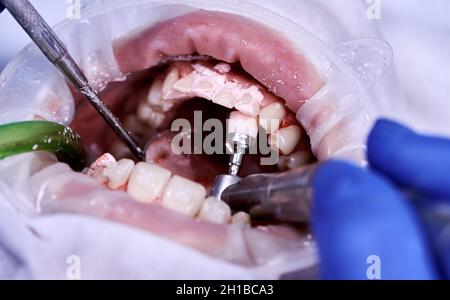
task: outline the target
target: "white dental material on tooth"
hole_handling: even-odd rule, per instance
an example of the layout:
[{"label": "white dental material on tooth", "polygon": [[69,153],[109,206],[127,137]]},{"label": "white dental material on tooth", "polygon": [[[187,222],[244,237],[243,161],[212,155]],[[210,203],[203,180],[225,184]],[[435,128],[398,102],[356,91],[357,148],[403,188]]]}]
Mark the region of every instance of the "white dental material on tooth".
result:
[{"label": "white dental material on tooth", "polygon": [[234,224],[243,226],[247,226],[250,225],[251,221],[250,215],[248,213],[244,212],[238,212],[234,214],[231,219],[231,223]]},{"label": "white dental material on tooth", "polygon": [[194,74],[190,74],[177,81],[173,86],[173,89],[179,92],[187,94],[190,94],[192,91],[193,86],[195,82],[195,76]]},{"label": "white dental material on tooth", "polygon": [[252,86],[242,92],[241,96],[237,99],[235,104],[235,108],[241,112],[247,114],[251,116],[257,116],[260,112],[261,107],[261,103],[264,98],[263,94],[260,92],[258,87]]},{"label": "white dental material on tooth", "polygon": [[143,162],[139,162],[133,169],[129,179],[127,192],[135,199],[140,202],[146,203],[150,203],[154,201],[158,198],[162,196],[164,190],[171,176],[171,172],[163,168],[156,165]]},{"label": "white dental material on tooth", "polygon": [[120,159],[116,164],[106,167],[103,173],[108,179],[108,187],[113,190],[117,189],[120,187],[124,186],[127,182],[135,165],[134,161],[127,159]]},{"label": "white dental material on tooth", "polygon": [[104,174],[104,171],[106,167],[116,164],[116,159],[110,153],[106,153],[101,156],[87,169],[86,174],[87,175],[95,179],[100,183],[103,184],[107,183],[108,179]]},{"label": "white dental material on tooth", "polygon": [[217,91],[212,100],[212,102],[225,107],[231,109],[235,106],[236,91],[238,87],[237,84],[231,82],[227,82],[223,87],[221,90]]},{"label": "white dental material on tooth", "polygon": [[205,188],[201,185],[197,183],[179,176],[174,176],[169,182],[166,187],[162,199],[162,205],[165,207],[177,212],[188,216],[193,217],[198,213],[205,199],[206,193]]},{"label": "white dental material on tooth", "polygon": [[278,168],[282,171],[295,168],[306,165],[312,161],[313,157],[311,153],[307,151],[298,151],[294,153],[286,156],[280,156],[280,158],[278,162]]},{"label": "white dental material on tooth", "polygon": [[215,67],[214,65],[214,70],[217,70],[218,72],[223,74],[228,73],[231,71],[231,67],[228,63],[220,62],[222,63],[218,63]]},{"label": "white dental material on tooth", "polygon": [[280,150],[282,154],[287,155],[291,154],[300,140],[302,132],[301,127],[294,125],[279,129],[278,131],[270,135],[269,141],[271,146]]},{"label": "white dental material on tooth", "polygon": [[284,105],[281,103],[275,102],[263,108],[260,113],[259,118],[259,125],[269,134],[276,132],[279,128],[282,119],[286,113]]},{"label": "white dental material on tooth", "polygon": [[258,134],[258,125],[257,118],[246,115],[238,111],[235,111],[230,114],[227,133],[239,133],[244,134],[256,139]]},{"label": "white dental material on tooth", "polygon": [[208,68],[201,64],[193,64],[192,66],[197,73],[203,77],[214,77],[219,75],[218,73]]},{"label": "white dental material on tooth", "polygon": [[215,87],[213,82],[212,81],[212,80],[203,79],[201,80],[196,82],[193,87],[192,91],[196,96],[211,100],[214,95],[215,91]]},{"label": "white dental material on tooth", "polygon": [[228,224],[231,219],[231,210],[229,206],[224,202],[214,197],[208,197],[203,204],[199,213],[198,216],[199,219],[207,221],[218,224]]},{"label": "white dental material on tooth", "polygon": [[162,95],[163,99],[168,99],[170,94],[173,90],[173,87],[175,83],[179,80],[179,73],[177,67],[175,67],[171,69],[167,75],[162,86]]}]

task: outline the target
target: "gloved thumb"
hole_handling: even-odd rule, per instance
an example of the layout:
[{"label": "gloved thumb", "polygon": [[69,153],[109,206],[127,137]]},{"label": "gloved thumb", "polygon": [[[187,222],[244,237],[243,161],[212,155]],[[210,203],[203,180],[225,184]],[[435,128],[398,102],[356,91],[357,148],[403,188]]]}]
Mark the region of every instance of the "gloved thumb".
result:
[{"label": "gloved thumb", "polygon": [[368,161],[372,168],[377,170],[385,175],[401,184],[409,187],[413,187],[423,192],[439,197],[450,197],[450,140],[434,137],[423,136],[415,133],[409,129],[391,121],[385,120],[380,120],[376,124],[369,137],[368,144]]}]

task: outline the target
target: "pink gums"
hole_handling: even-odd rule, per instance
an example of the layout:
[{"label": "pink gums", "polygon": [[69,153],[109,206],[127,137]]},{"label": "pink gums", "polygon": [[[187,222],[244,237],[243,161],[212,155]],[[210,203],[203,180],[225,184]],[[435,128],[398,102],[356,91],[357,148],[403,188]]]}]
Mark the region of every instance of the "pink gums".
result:
[{"label": "pink gums", "polygon": [[207,55],[219,60],[230,63],[240,62],[244,70],[265,86],[275,95],[285,99],[287,106],[295,112],[325,84],[315,69],[293,46],[282,34],[252,20],[236,15],[221,12],[207,11],[200,10],[172,19],[160,23],[133,36],[118,40],[115,45],[115,55],[121,69],[124,73],[129,73],[144,70],[157,65],[167,57],[199,53],[198,54]]}]

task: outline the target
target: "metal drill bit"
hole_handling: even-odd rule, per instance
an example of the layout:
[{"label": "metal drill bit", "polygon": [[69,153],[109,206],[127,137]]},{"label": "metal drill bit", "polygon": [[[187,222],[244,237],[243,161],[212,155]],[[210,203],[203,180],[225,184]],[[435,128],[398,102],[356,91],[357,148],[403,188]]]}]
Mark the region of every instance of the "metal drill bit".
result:
[{"label": "metal drill bit", "polygon": [[131,135],[114,115],[106,106],[105,104],[90,85],[87,79],[62,42],[36,10],[27,0],[0,0],[5,7],[21,26],[52,64],[57,67],[64,76],[73,84],[75,88],[85,96],[107,123],[127,146],[136,157],[140,159],[144,159],[144,152]]},{"label": "metal drill bit", "polygon": [[251,146],[254,142],[253,138],[247,135],[239,133],[230,133],[227,138],[226,145],[227,153],[231,153],[231,157],[229,163],[229,174],[233,176],[238,176],[242,163],[244,155],[246,154]]}]

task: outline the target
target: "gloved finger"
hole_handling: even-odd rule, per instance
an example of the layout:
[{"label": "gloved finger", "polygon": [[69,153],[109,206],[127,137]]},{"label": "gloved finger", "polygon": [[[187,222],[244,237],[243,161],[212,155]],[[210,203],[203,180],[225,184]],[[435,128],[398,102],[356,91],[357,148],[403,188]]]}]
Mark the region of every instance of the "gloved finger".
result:
[{"label": "gloved finger", "polygon": [[388,120],[380,120],[376,124],[369,137],[368,144],[368,159],[371,166],[382,173],[404,185],[417,188],[427,193],[441,197],[450,197],[450,140],[439,138],[420,135],[403,126]]},{"label": "gloved finger", "polygon": [[319,168],[313,180],[314,190],[314,198],[312,214],[312,227],[315,239],[317,243],[320,256],[320,271],[324,279],[374,279],[380,275],[381,279],[432,279],[437,278],[432,252],[425,242],[425,234],[418,224],[416,215],[406,200],[402,198],[389,183],[378,176],[368,171],[343,162],[329,162]]}]

